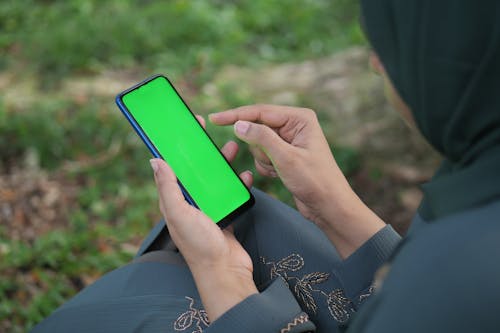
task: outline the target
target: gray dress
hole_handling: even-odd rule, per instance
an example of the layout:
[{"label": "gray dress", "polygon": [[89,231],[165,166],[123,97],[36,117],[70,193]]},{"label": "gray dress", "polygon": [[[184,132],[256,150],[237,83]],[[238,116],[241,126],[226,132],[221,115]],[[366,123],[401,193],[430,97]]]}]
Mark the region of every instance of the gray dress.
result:
[{"label": "gray dress", "polygon": [[390,226],[386,226],[346,260],[341,260],[332,244],[316,226],[302,217],[297,211],[260,191],[253,189],[256,200],[255,206],[234,222],[236,236],[251,256],[254,264],[254,279],[260,293],[249,297],[231,309],[213,323],[209,323],[189,269],[171,241],[163,222],[158,223],[144,241],[134,261],[107,274],[72,298],[34,328],[33,332],[187,332],[338,332],[357,309],[371,295],[374,272],[384,263],[401,238]]}]

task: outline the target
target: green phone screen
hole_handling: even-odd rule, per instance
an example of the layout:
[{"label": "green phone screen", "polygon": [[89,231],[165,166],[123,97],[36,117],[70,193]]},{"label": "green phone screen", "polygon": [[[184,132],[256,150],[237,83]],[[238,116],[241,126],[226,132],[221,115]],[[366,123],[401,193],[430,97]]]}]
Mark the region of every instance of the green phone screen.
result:
[{"label": "green phone screen", "polygon": [[121,96],[123,103],[139,125],[165,161],[169,164],[184,187],[201,210],[217,223],[244,204],[250,199],[250,193],[215,146],[168,80],[161,75]]}]

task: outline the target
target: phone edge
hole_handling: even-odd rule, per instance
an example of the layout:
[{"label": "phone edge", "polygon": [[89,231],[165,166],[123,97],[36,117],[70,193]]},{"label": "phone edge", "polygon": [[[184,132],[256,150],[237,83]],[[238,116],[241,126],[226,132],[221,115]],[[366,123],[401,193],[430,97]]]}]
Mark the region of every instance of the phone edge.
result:
[{"label": "phone edge", "polygon": [[[122,96],[136,88],[150,80],[145,80],[134,86],[118,94],[115,99],[116,104],[122,113],[131,125],[134,130],[144,143],[152,154],[154,158],[164,159],[154,145],[147,136],[146,134],[130,113],[124,104],[122,100]],[[186,201],[191,205],[197,208],[199,208],[195,202],[188,193],[180,181],[177,179],[178,184]],[[154,77],[149,78],[154,80]]]}]

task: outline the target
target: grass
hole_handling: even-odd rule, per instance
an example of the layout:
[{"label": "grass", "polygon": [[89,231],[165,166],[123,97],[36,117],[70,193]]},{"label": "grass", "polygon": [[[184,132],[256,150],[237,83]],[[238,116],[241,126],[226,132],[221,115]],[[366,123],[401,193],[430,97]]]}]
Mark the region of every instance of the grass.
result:
[{"label": "grass", "polygon": [[3,33],[0,39],[0,48],[9,51],[12,56],[2,60],[0,64],[14,66],[22,59],[29,69],[36,72],[45,79],[43,87],[51,87],[63,76],[77,72],[96,72],[104,69],[130,67],[139,64],[155,71],[165,71],[176,75],[197,74],[198,80],[204,80],[220,66],[227,63],[253,65],[320,56],[354,43],[362,42],[362,35],[357,24],[357,7],[351,0],[301,0],[286,3],[266,0],[212,1],[197,0],[147,1],[143,2],[112,0],[104,2],[96,0],[48,1],[24,0],[8,0],[0,5],[0,29]]},{"label": "grass", "polygon": [[[363,41],[357,23],[357,9],[351,0],[301,0],[286,3],[266,0],[210,1],[109,1],[85,0],[61,1],[7,0],[0,3],[0,71],[13,74],[14,79],[34,78],[44,97],[22,106],[9,105],[0,98],[0,177],[6,177],[28,168],[27,157],[34,156],[35,170],[58,186],[66,200],[47,232],[38,234],[33,238],[13,238],[14,216],[0,227],[0,331],[21,332],[29,329],[83,287],[101,275],[129,261],[138,242],[159,217],[154,188],[148,163],[148,152],[110,101],[94,96],[82,103],[58,94],[58,87],[65,78],[78,75],[91,75],[109,69],[120,70],[134,68],[146,72],[167,72],[175,80],[180,78],[199,88],[226,64],[252,67],[321,56]],[[341,167],[348,173],[358,168],[357,151],[336,147],[337,158]],[[255,185],[287,202],[292,200],[278,180],[257,179]],[[229,89],[220,100],[210,104],[222,108],[252,102],[244,96],[238,96]],[[8,207],[27,207],[44,192],[38,190],[25,194],[16,202],[1,198]],[[230,129],[208,127],[218,146],[233,137]],[[237,170],[253,169],[251,157],[245,147],[234,165]],[[203,110],[204,98],[193,96],[190,105]],[[34,216],[27,214],[25,221],[34,221]],[[6,185],[5,191],[19,191]]]}]

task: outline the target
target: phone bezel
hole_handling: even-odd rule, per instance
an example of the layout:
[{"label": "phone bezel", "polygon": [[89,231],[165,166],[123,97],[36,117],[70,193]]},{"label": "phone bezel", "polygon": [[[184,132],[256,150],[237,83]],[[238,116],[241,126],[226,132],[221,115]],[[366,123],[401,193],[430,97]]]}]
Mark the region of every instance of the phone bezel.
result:
[{"label": "phone bezel", "polygon": [[[213,221],[221,228],[224,228],[230,224],[235,218],[254,205],[255,201],[255,198],[240,178],[234,169],[221,152],[210,136],[197,120],[195,115],[169,79],[165,76],[161,74],[156,74],[123,91],[116,96],[115,101],[122,113],[145,144],[155,158],[165,159],[163,157],[151,141],[145,132],[125,105],[122,98],[129,93],[143,86],[156,79],[161,78],[165,79],[186,107],[191,115],[195,118],[196,122],[203,131],[217,151],[227,163],[237,178],[249,194],[249,199],[235,210],[226,216],[218,222]],[[191,197],[188,192],[179,180],[176,180],[187,202],[198,209],[199,208]]]}]

